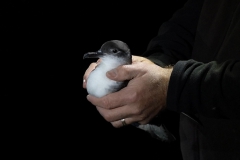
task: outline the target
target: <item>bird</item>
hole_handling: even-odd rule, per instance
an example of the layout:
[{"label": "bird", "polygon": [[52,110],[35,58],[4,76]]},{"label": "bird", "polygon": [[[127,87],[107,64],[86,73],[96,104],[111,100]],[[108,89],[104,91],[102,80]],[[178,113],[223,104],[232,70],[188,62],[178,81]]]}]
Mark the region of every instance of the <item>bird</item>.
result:
[{"label": "bird", "polygon": [[129,48],[127,44],[121,41],[117,40],[112,40],[104,43],[101,47],[97,52],[89,52],[85,54],[84,53],[83,59],[90,58],[101,58],[101,61],[99,65],[92,71],[87,80],[87,84],[86,88],[88,93],[96,97],[101,97],[113,92],[115,92],[121,89],[127,85],[127,81],[123,81],[121,82],[112,80],[106,77],[106,72],[117,67],[121,65],[127,65],[132,63],[132,56]]},{"label": "bird", "polygon": [[[101,62],[96,66],[94,70],[92,70],[88,77],[86,87],[88,94],[92,95],[96,97],[102,97],[106,95],[111,93],[116,92],[127,86],[127,85],[129,81],[128,80],[122,81],[115,81],[110,79],[106,77],[106,72],[115,68],[121,65],[131,65],[132,63],[132,56],[130,48],[126,43],[120,40],[109,40],[102,44],[102,45],[99,50],[98,50],[94,52],[88,52],[83,55],[83,59],[90,58],[100,58]],[[136,122],[137,123],[130,124],[133,126],[137,128],[145,131],[149,133],[152,137],[162,141],[169,142],[176,140],[172,133],[168,131],[166,127],[162,124],[163,125],[145,124],[143,125]]]}]

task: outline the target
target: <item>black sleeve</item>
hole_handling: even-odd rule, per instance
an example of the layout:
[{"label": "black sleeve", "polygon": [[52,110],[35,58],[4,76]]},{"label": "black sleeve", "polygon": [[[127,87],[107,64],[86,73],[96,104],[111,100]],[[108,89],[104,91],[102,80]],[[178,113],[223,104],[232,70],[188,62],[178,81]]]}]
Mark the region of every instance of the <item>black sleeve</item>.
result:
[{"label": "black sleeve", "polygon": [[143,55],[143,56],[148,58],[157,64],[163,67],[167,65],[174,65],[173,71],[170,80],[167,97],[167,109],[174,111],[183,112],[190,115],[197,113],[201,113],[206,116],[216,118],[240,119],[240,61],[238,60],[230,59],[220,63],[214,61],[207,63],[198,62],[191,59],[192,50],[194,42],[197,25],[203,1],[199,0],[189,0],[184,6],[184,7],[177,11],[170,20],[164,23],[160,28],[157,36],[152,39],[149,44],[147,50]]},{"label": "black sleeve", "polygon": [[[157,36],[152,39],[148,45],[146,52],[144,52],[142,56],[146,57],[158,65],[163,67],[167,65],[173,65],[180,60],[187,60],[191,55],[193,47],[197,25],[201,10],[202,6],[203,0],[188,0],[183,7],[174,13],[171,19],[163,23],[160,27]],[[171,109],[175,111],[177,110],[172,108],[163,112],[162,112],[156,117],[151,120],[150,124],[153,124],[159,126],[162,124],[164,124],[174,136],[178,137],[178,129],[174,126],[178,126],[178,120],[179,114],[176,112],[172,112]]]},{"label": "black sleeve", "polygon": [[175,12],[170,20],[163,23],[158,31],[158,35],[151,40],[146,51],[142,56],[146,57],[162,67],[168,65],[174,65],[177,61],[189,59],[191,55],[195,36],[196,29],[203,1],[204,0],[188,0],[182,8]]},{"label": "black sleeve", "polygon": [[224,62],[220,63],[214,61],[207,63],[203,63],[192,60],[186,61],[180,61],[176,63],[170,79],[167,98],[167,103],[168,109],[189,114],[190,115],[197,113],[200,113],[208,117],[220,118],[227,119],[240,119],[240,60],[228,60]]}]

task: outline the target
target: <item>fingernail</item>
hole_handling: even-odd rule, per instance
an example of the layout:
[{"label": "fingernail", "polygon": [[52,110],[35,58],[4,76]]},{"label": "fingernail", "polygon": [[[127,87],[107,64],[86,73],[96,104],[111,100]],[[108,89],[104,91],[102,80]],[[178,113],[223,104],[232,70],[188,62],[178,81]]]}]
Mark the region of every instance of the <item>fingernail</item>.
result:
[{"label": "fingernail", "polygon": [[87,80],[83,79],[83,83],[87,82],[85,81]]},{"label": "fingernail", "polygon": [[114,69],[113,69],[107,72],[108,77],[109,76],[113,78],[117,76],[116,70]]}]

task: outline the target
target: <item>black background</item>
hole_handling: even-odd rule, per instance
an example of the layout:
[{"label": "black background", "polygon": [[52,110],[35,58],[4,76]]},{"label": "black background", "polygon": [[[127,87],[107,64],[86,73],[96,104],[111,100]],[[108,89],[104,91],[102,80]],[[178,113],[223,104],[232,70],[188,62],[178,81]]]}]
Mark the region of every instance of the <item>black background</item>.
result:
[{"label": "black background", "polygon": [[[87,92],[82,87],[82,78],[86,69],[92,60],[82,60],[83,54],[90,51],[97,51],[106,40],[118,39],[126,42],[131,49],[132,54],[139,55],[145,51],[149,41],[156,35],[159,27],[162,23],[171,17],[174,12],[184,4],[185,0],[173,0],[165,1],[129,3],[119,2],[92,2],[48,1],[35,1],[25,0],[13,1],[9,0],[1,3],[1,39],[3,40],[1,50],[3,68],[2,72],[3,96],[4,121],[7,144],[5,148],[10,150],[14,149],[22,151],[18,153],[19,157],[53,157],[73,156],[86,159],[97,157],[110,159],[132,157],[137,158],[146,157],[150,159],[164,159],[170,159],[176,157],[180,159],[180,150],[178,141],[168,144],[153,139],[146,133],[130,126],[118,129],[114,128],[101,117],[94,107],[86,99]],[[178,130],[173,125],[173,130]]]}]

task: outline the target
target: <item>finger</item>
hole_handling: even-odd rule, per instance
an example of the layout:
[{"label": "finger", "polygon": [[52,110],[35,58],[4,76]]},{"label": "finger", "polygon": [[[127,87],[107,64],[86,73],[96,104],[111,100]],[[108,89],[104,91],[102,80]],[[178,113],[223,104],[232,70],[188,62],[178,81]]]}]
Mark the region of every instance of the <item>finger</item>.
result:
[{"label": "finger", "polygon": [[132,102],[132,100],[136,94],[133,94],[131,90],[126,87],[117,92],[111,93],[107,95],[100,98],[92,96],[93,95],[87,95],[87,100],[93,104],[93,105],[101,107],[107,109],[111,109],[116,108],[122,106],[123,106]]},{"label": "finger", "polygon": [[111,70],[106,73],[107,77],[113,80],[118,81],[130,80],[134,78],[136,75],[137,74],[135,65],[123,65],[121,66],[120,66],[116,68]]},{"label": "finger", "polygon": [[[124,116],[124,114],[121,114],[121,116],[119,116],[123,118],[119,118],[118,119],[114,121],[110,121],[114,127],[118,128],[122,126],[123,126],[125,125],[120,125],[122,124],[118,122],[124,119],[125,120],[125,124],[129,125],[130,124],[134,126],[143,125],[148,124],[153,117],[154,116],[149,115],[145,116],[139,114],[135,114],[137,112],[132,112],[133,114],[125,114],[128,116]],[[117,110],[119,111],[115,113],[118,114],[119,114],[118,112],[122,113],[120,112],[122,111]],[[101,112],[100,110],[103,108],[98,108],[100,109],[99,112]],[[113,116],[114,116],[114,114],[110,115]],[[128,105],[127,107],[129,107]]]},{"label": "finger", "polygon": [[96,108],[101,115],[103,116],[106,121],[111,122],[118,121],[116,120],[122,119],[127,117],[131,117],[133,114],[130,107],[128,106],[122,106],[117,108],[111,109],[107,109],[100,107],[96,106]]},{"label": "finger", "polygon": [[99,58],[96,63],[99,64],[100,64],[101,60],[101,58]]},{"label": "finger", "polygon": [[111,122],[112,126],[116,128],[124,127],[125,126],[132,125],[136,127],[140,125],[140,123],[136,121],[132,118],[125,118],[121,119],[117,121]]},{"label": "finger", "polygon": [[122,65],[116,68],[111,70],[106,73],[107,77],[113,80],[118,81],[130,80],[143,73],[146,72],[146,64],[154,65],[155,67],[155,64],[149,60],[145,58],[136,56],[133,59],[133,63],[129,65]]},{"label": "finger", "polygon": [[[146,63],[149,63],[154,64],[148,60],[141,57],[137,59],[139,63],[129,65],[123,65],[116,68],[106,73],[107,77],[113,80],[118,81],[130,80],[136,77],[136,76],[144,74],[146,72],[147,72],[145,64]],[[139,62],[144,61],[145,61],[145,63],[141,63]]]},{"label": "finger", "polygon": [[110,122],[115,127],[121,127],[121,126],[118,121],[123,119],[127,120],[128,123],[125,124],[145,124],[149,121],[150,117],[143,116],[139,111],[132,106],[128,106],[127,105],[113,109],[107,109],[100,107],[96,106],[96,108],[98,111],[106,121]]},{"label": "finger", "polygon": [[117,121],[112,122],[111,124],[116,128],[118,128],[126,126],[131,124],[130,120],[131,122],[131,118],[127,118],[123,119],[125,118],[121,119]]}]

